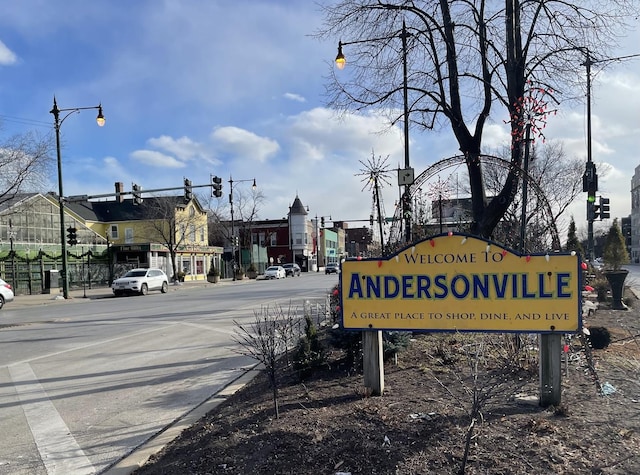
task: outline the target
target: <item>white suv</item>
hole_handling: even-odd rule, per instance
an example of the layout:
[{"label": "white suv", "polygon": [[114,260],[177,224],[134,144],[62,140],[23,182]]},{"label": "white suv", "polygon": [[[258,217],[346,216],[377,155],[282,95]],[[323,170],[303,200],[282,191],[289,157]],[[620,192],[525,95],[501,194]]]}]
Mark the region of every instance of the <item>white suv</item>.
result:
[{"label": "white suv", "polygon": [[146,295],[151,290],[159,290],[163,293],[168,292],[168,279],[165,273],[159,269],[154,269],[140,268],[130,270],[122,277],[115,280],[112,284],[112,290],[115,296],[125,295],[131,293],[137,293],[141,295]]}]

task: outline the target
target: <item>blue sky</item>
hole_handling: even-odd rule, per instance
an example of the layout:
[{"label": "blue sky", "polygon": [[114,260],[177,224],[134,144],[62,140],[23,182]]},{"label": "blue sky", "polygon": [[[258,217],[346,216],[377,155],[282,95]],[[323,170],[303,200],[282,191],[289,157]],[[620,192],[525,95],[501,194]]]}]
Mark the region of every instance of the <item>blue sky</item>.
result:
[{"label": "blue sky", "polygon": [[[282,218],[297,193],[312,215],[330,215],[337,220],[368,219],[372,206],[371,194],[357,175],[371,155],[386,157],[393,168],[404,161],[401,127],[388,130],[380,117],[370,113],[337,117],[325,104],[324,87],[336,53],[337,38],[323,41],[311,37],[323,20],[315,2],[284,0],[134,0],[0,0],[0,134],[4,136],[36,129],[44,134],[52,130],[53,116],[49,113],[55,93],[60,108],[93,106],[102,103],[107,123],[102,129],[95,126],[95,111],[85,111],[67,118],[62,126],[64,185],[65,195],[111,193],[117,180],[129,191],[133,182],[147,189],[182,186],[184,176],[196,185],[208,183],[211,174],[223,177],[224,204],[230,175],[237,180],[255,179],[266,199],[259,214],[262,219]],[[594,68],[592,113],[594,161],[611,165],[609,176],[600,180],[600,193],[611,198],[612,217],[630,214],[630,179],[639,162],[640,59],[608,65],[604,71]],[[574,109],[563,108],[550,120],[544,135],[549,139],[562,140],[568,153],[586,158],[586,122],[584,104]],[[434,162],[457,154],[457,146],[447,128],[436,133],[411,131],[411,163],[417,175]],[[488,128],[483,146],[497,146],[509,137],[501,117],[496,117]],[[620,55],[640,53],[638,33],[622,39]],[[383,195],[386,214],[392,216],[398,188],[389,186]],[[584,194],[572,209],[579,229],[585,227]],[[251,183],[236,183],[235,192],[248,191]],[[57,191],[56,176],[51,176],[51,189]],[[584,74],[584,68],[576,64],[576,74]]]}]

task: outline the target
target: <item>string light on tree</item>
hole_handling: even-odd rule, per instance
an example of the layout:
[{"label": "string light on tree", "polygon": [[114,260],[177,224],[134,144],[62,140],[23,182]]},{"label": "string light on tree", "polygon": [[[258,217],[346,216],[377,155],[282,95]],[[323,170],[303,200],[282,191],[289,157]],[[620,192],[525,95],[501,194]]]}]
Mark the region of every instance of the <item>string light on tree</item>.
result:
[{"label": "string light on tree", "polygon": [[[524,141],[524,153],[522,183],[522,207],[520,233],[520,251],[524,254],[526,246],[525,242],[527,218],[526,210],[528,197],[529,164],[530,144],[535,142],[535,136],[541,137],[544,144],[545,138],[542,130],[546,127],[548,117],[550,113],[556,114],[556,110],[549,111],[546,96],[553,97],[553,90],[533,86],[532,81],[527,81],[528,88],[526,94],[517,100],[514,104],[509,123],[511,123],[512,147],[517,143]],[[514,160],[519,159],[514,156]]]}]

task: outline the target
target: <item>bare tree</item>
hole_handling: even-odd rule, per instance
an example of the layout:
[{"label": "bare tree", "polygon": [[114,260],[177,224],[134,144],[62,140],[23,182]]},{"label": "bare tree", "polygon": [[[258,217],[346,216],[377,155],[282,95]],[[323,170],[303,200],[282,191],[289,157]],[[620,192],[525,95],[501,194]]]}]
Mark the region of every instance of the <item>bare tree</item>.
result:
[{"label": "bare tree", "polygon": [[451,404],[456,405],[465,411],[469,421],[465,431],[463,454],[460,467],[457,473],[461,475],[465,474],[471,446],[478,426],[484,421],[484,412],[490,404],[500,403],[511,398],[524,386],[529,382],[532,372],[517,365],[507,346],[493,335],[456,335],[456,348],[449,345],[446,351],[437,350],[444,361],[452,367],[450,372],[458,386],[458,390],[452,385],[447,384],[434,373],[433,377],[449,397]]},{"label": "bare tree", "polygon": [[[342,0],[324,7],[325,25],[316,35],[358,42],[349,46],[349,62],[353,73],[339,77],[332,72],[332,79],[327,88],[329,104],[340,110],[374,108],[388,110],[392,125],[402,118],[404,81],[401,42],[397,40],[401,24],[405,21],[408,34],[406,56],[408,68],[407,87],[411,123],[415,127],[429,130],[449,124],[465,158],[471,192],[473,221],[470,232],[488,238],[511,204],[520,183],[527,121],[524,99],[532,87],[544,90],[549,101],[575,100],[580,88],[575,87],[582,75],[576,73],[589,50],[606,56],[630,18],[635,18],[635,2],[631,0],[568,2],[560,0],[505,0],[501,2],[454,0],[424,1]],[[480,159],[484,127],[491,116],[494,105],[504,108],[497,114],[509,117],[512,140],[510,158],[513,168],[506,176],[498,193],[488,199]]]},{"label": "bare tree", "polygon": [[231,241],[233,228],[233,232],[238,234],[241,248],[247,249],[252,247],[251,236],[252,224],[259,219],[259,214],[260,208],[265,199],[263,192],[257,189],[253,189],[248,193],[236,189],[233,193],[233,226],[231,220],[231,203],[223,203],[219,200],[209,200],[208,222],[209,224],[209,244],[222,246]]},{"label": "bare tree", "polygon": [[178,249],[187,242],[193,242],[200,233],[202,226],[206,224],[206,212],[201,209],[197,200],[192,200],[188,203],[184,203],[184,196],[164,196],[160,197],[145,198],[141,206],[147,207],[144,214],[150,218],[145,222],[146,239],[165,245],[169,251],[173,273],[173,279],[177,282],[178,272],[176,258]]},{"label": "bare tree", "polygon": [[267,373],[272,391],[272,395],[275,417],[279,418],[278,393],[278,361],[284,353],[287,357],[286,363],[289,364],[288,350],[292,345],[293,341],[300,336],[300,320],[297,309],[290,304],[286,309],[281,306],[267,307],[262,307],[260,312],[254,310],[254,320],[248,326],[234,321],[237,329],[234,339],[240,346],[238,353],[253,358],[263,365]]},{"label": "bare tree", "polygon": [[[544,193],[544,198],[530,191],[527,201],[525,225],[527,230],[525,248],[531,251],[541,251],[545,249],[536,249],[536,243],[540,241],[539,237],[549,233],[548,223],[553,222],[559,228],[559,233],[564,234],[569,222],[564,217],[568,208],[582,191],[582,176],[585,163],[576,157],[567,157],[561,142],[549,141],[532,147],[528,173],[529,182]],[[493,234],[493,238],[516,249],[518,231],[522,223],[521,219],[523,194],[521,187],[502,217],[503,225],[495,230],[501,229],[502,235]],[[508,173],[504,168],[488,165],[484,170],[487,193],[491,196],[498,193]],[[551,220],[545,221],[537,219],[547,209],[543,199],[547,202],[552,213]],[[509,150],[504,149],[494,154],[504,159],[509,154]]]},{"label": "bare tree", "polygon": [[19,193],[40,190],[48,186],[48,178],[51,174],[53,162],[50,154],[52,150],[52,141],[34,132],[22,133],[10,137],[0,144],[0,204],[12,199]]}]

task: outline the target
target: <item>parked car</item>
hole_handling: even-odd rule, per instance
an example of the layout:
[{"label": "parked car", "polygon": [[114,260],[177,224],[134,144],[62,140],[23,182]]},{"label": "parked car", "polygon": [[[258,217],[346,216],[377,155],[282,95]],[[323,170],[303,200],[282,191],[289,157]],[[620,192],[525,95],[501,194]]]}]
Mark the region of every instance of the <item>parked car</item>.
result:
[{"label": "parked car", "polygon": [[338,264],[336,263],[328,263],[325,267],[325,274],[332,274],[330,273],[338,274],[340,273],[340,269]]},{"label": "parked car", "polygon": [[14,293],[10,284],[9,284],[0,278],[0,308],[2,308],[5,303],[10,302],[14,300]]},{"label": "parked car", "polygon": [[283,266],[270,266],[265,270],[265,274],[264,275],[266,279],[275,279],[286,278],[286,272]]},{"label": "parked car", "polygon": [[300,276],[301,274],[301,269],[298,264],[294,263],[287,263],[282,265],[282,266],[285,270],[287,278],[289,276]]},{"label": "parked car", "polygon": [[145,295],[152,290],[159,290],[163,293],[168,292],[168,278],[164,271],[159,269],[147,268],[137,268],[129,271],[123,276],[112,283],[112,290],[115,296],[117,296],[134,293]]}]

